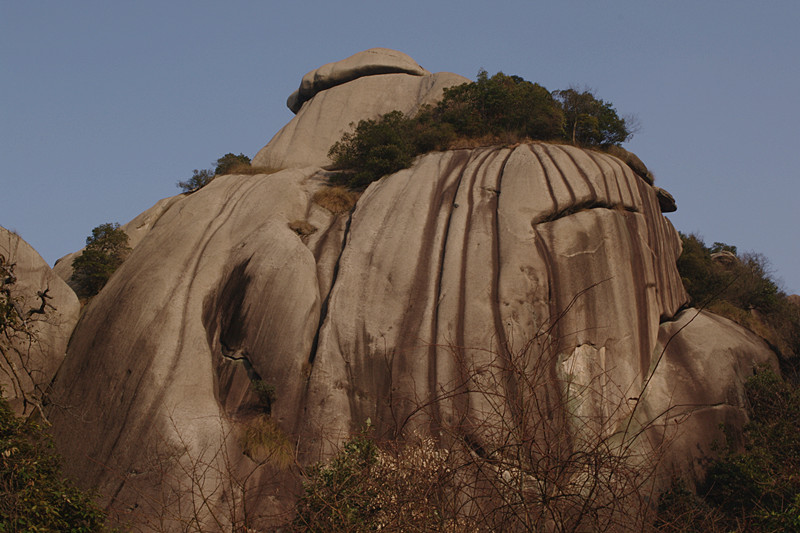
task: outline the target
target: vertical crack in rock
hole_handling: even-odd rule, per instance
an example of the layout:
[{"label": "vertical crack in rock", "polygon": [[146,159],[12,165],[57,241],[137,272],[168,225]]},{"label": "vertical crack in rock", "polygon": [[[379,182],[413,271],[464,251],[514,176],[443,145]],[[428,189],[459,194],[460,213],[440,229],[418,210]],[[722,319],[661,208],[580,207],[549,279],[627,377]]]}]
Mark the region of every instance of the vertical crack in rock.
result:
[{"label": "vertical crack in rock", "polygon": [[[510,360],[515,354],[511,353],[507,332],[501,316],[500,286],[501,260],[501,237],[499,228],[500,208],[499,196],[502,192],[502,184],[508,161],[519,146],[509,150],[502,162],[497,177],[495,188],[497,192],[492,200],[494,207],[492,211],[492,255],[493,259],[491,276],[492,282],[490,299],[492,306],[492,312],[494,316],[494,328],[499,339],[498,346],[503,362],[509,366],[504,369],[505,376],[504,385],[506,389],[505,393],[508,397],[515,398],[519,397],[520,391],[520,385],[516,376],[511,367]],[[511,402],[510,407],[517,427],[524,427],[523,414],[517,402]]]},{"label": "vertical crack in rock", "polygon": [[355,210],[354,206],[348,215],[340,246],[339,254],[333,268],[330,286],[321,304],[319,319],[314,337],[307,359],[308,364],[313,365],[316,357],[319,341],[320,332],[328,314],[329,301],[335,287],[339,271],[342,256],[346,247],[352,221],[352,217]]}]

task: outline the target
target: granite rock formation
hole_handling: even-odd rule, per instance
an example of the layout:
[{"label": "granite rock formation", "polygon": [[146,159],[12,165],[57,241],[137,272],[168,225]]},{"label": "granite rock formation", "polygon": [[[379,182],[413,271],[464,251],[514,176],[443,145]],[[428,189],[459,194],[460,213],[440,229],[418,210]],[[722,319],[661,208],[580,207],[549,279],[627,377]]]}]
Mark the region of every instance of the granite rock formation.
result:
[{"label": "granite rock formation", "polygon": [[405,54],[385,49],[370,49],[341,61],[323,66],[305,75],[297,92],[293,93],[286,105],[297,115],[263,148],[253,158],[252,165],[277,169],[310,166],[323,167],[329,165],[328,150],[356,122],[366,119],[374,119],[383,114],[396,110],[413,116],[422,106],[438,102],[445,88],[471,81],[461,76],[445,72],[432,74],[423,69]]},{"label": "granite rock formation", "polygon": [[[399,108],[410,112],[461,77],[421,73],[326,76],[340,84],[305,82],[316,89],[294,118],[258,155],[253,164],[285,168],[269,175],[219,177],[196,193],[172,198],[143,227],[147,231],[124,264],[85,309],[54,387],[53,429],[72,472],[100,490],[114,517],[122,521],[181,521],[178,509],[195,509],[201,520],[215,520],[242,497],[251,511],[273,516],[290,505],[298,474],[249,453],[242,435],[266,414],[288,438],[297,464],[306,465],[330,456],[344,439],[370,419],[378,436],[441,435],[443,428],[455,428],[478,446],[494,437],[485,430],[499,414],[487,405],[487,385],[494,398],[518,398],[521,386],[502,361],[520,361],[518,368],[539,368],[552,377],[553,417],[586,422],[577,430],[624,438],[633,425],[654,440],[676,444],[664,457],[662,469],[691,469],[719,435],[719,422],[744,420],[742,381],[756,364],[774,361],[766,344],[729,321],[690,309],[675,264],[681,245],[676,231],[662,213],[658,191],[621,159],[608,154],[543,143],[456,150],[420,156],[413,166],[369,185],[352,213],[334,215],[314,202],[314,194],[326,187],[325,154],[350,121]],[[317,230],[301,236],[290,228],[301,220]],[[542,412],[529,414],[513,423],[541,423]],[[275,393],[267,403],[258,393],[266,386]],[[571,406],[569,416],[558,415],[559,406]]]}]

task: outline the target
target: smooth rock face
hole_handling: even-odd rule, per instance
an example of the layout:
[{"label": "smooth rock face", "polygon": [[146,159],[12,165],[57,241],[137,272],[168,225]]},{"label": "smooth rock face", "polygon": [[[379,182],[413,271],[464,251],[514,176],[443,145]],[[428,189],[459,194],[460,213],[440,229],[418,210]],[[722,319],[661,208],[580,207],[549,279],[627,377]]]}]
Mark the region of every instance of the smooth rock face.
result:
[{"label": "smooth rock face", "polygon": [[755,368],[761,365],[771,365],[774,371],[779,372],[775,355],[761,338],[727,319],[707,312],[689,308],[659,327],[658,340],[653,352],[653,365],[657,365],[645,394],[641,397],[643,418],[659,420],[659,425],[651,432],[659,434],[657,439],[669,444],[661,468],[668,475],[677,471],[689,469],[695,480],[702,480],[709,457],[715,455],[712,444],[726,441],[721,424],[730,428],[739,428],[748,420],[743,382],[753,375]]},{"label": "smooth rock face", "polygon": [[[568,383],[566,398],[588,394],[580,384],[602,382],[597,413],[588,413],[599,433],[615,434],[631,420],[656,426],[662,404],[713,404],[694,431],[678,437],[684,448],[709,445],[718,423],[729,418],[719,401],[741,414],[741,378],[755,361],[768,360],[770,355],[732,324],[703,316],[676,334],[676,340],[703,324],[687,347],[673,340],[640,409],[628,399],[640,396],[678,312],[687,300],[675,266],[681,240],[660,211],[655,190],[615,157],[565,146],[535,144],[451,151],[423,156],[411,167],[370,185],[351,216],[334,217],[310,200],[326,177],[319,169],[286,170],[270,175],[221,177],[200,191],[173,201],[108,284],[89,305],[77,329],[55,387],[54,431],[70,469],[88,484],[97,484],[118,519],[137,519],[160,512],[153,503],[167,488],[175,499],[197,498],[197,483],[209,491],[227,475],[242,480],[249,471],[248,507],[270,515],[288,505],[297,477],[267,464],[259,466],[242,453],[240,436],[253,418],[256,380],[275,387],[270,414],[294,446],[297,459],[305,465],[328,456],[342,440],[370,419],[380,436],[430,431],[458,420],[489,417],[485,389],[471,376],[467,393],[420,411],[419,407],[482,367],[497,373],[498,394],[511,398],[517,391],[495,363],[503,357],[542,369]],[[733,373],[717,372],[718,345],[750,351]],[[307,220],[318,230],[304,240],[288,227],[296,220]],[[197,461],[212,463],[215,471],[193,480]],[[463,430],[477,443],[490,437],[477,427]],[[165,471],[164,458],[184,466],[182,475]],[[717,374],[696,378],[703,365]]]},{"label": "smooth rock face", "polygon": [[295,117],[275,135],[271,141],[257,153],[252,162],[253,166],[263,166],[274,169],[295,168],[330,165],[328,151],[335,142],[361,120],[373,119],[396,109],[412,116],[425,104],[434,104],[441,99],[444,89],[471,81],[459,75],[448,73],[417,75],[391,73],[365,76],[317,93],[300,109]]},{"label": "smooth rock face", "polygon": [[429,75],[430,73],[417,64],[412,58],[401,52],[384,48],[373,48],[353,55],[345,59],[333,63],[329,63],[307,73],[302,79],[299,89],[288,98],[287,105],[294,113],[298,112],[303,104],[319,92],[364,76],[397,73],[401,73],[419,76]]},{"label": "smooth rock face", "polygon": [[[15,263],[14,274],[18,280],[13,284],[12,297],[17,300],[18,311],[27,324],[29,334],[0,331],[3,357],[0,361],[0,386],[16,415],[30,415],[35,406],[28,401],[40,398],[43,391],[49,384],[65,355],[70,335],[78,320],[80,305],[75,294],[50,268],[37,252],[16,234],[0,227],[0,253],[8,263]],[[37,294],[46,291],[45,304],[42,308],[42,298]]]}]

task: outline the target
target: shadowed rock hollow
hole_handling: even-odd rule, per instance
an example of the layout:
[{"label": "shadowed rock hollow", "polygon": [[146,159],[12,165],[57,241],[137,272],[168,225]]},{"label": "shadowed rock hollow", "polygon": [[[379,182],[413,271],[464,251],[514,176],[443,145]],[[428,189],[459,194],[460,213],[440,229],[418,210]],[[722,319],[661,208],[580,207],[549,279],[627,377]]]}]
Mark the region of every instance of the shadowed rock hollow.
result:
[{"label": "shadowed rock hollow", "polygon": [[[541,372],[567,387],[551,386],[552,418],[585,421],[577,430],[612,435],[656,422],[646,432],[652,443],[667,435],[676,450],[664,456],[664,468],[692,468],[719,434],[718,423],[743,421],[742,382],[755,364],[773,360],[765,344],[729,321],[690,309],[675,264],[681,246],[676,232],[661,212],[659,192],[615,156],[573,147],[538,143],[433,153],[420,157],[413,166],[370,185],[351,214],[334,216],[311,199],[326,183],[324,153],[352,121],[398,108],[409,111],[461,77],[420,72],[387,74],[354,67],[337,79],[335,63],[326,82],[301,84],[302,108],[253,161],[284,169],[269,175],[219,177],[195,194],[177,197],[162,205],[128,259],[84,312],[55,385],[53,420],[59,446],[71,470],[87,484],[98,485],[106,503],[120,520],[151,520],[180,501],[204,499],[217,510],[235,503],[235,492],[219,488],[228,479],[242,480],[250,509],[267,516],[288,508],[298,473],[243,453],[241,434],[267,411],[291,443],[298,464],[307,465],[330,455],[343,439],[370,420],[381,438],[419,433],[437,436],[454,427],[478,445],[492,438],[485,428],[509,423],[487,403],[487,390],[509,401],[525,392],[513,368]],[[303,238],[289,227],[295,221],[308,221],[317,231]],[[544,413],[525,412],[512,423],[540,423]],[[257,390],[259,383],[274,387],[274,398],[265,405]],[[396,90],[383,108],[375,103],[386,86]]]}]

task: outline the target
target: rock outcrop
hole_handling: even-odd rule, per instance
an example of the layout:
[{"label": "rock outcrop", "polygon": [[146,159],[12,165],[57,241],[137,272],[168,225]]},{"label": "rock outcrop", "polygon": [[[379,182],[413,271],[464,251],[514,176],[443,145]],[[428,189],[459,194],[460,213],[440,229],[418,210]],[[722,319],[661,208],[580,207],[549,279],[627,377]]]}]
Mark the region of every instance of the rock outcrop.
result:
[{"label": "rock outcrop", "polygon": [[361,77],[385,74],[408,74],[416,76],[431,75],[407,55],[397,51],[383,48],[373,48],[356,54],[338,62],[330,63],[309,72],[302,78],[300,86],[287,100],[287,105],[292,112],[297,113],[305,102],[321,91],[349,82]]},{"label": "rock outcrop", "polygon": [[[768,347],[730,322],[684,309],[688,299],[675,266],[681,240],[662,212],[657,191],[621,159],[573,147],[538,143],[433,153],[421,157],[409,168],[375,182],[363,193],[353,213],[335,216],[315,203],[314,194],[326,186],[323,154],[348,122],[399,107],[410,110],[438,94],[456,75],[372,74],[328,87],[328,81],[302,107],[296,118],[260,152],[253,164],[290,167],[270,175],[219,177],[198,192],[170,200],[121,268],[86,308],[54,385],[52,418],[59,447],[73,473],[98,488],[119,520],[177,520],[178,501],[194,501],[202,515],[246,499],[251,512],[273,516],[290,502],[298,476],[247,450],[245,431],[267,415],[292,444],[295,460],[306,465],[329,456],[347,436],[370,420],[378,436],[441,435],[446,427],[458,432],[480,449],[495,437],[490,428],[548,424],[565,419],[574,431],[625,438],[631,426],[657,440],[669,438],[686,457],[668,455],[669,468],[694,468],[692,449],[707,450],[721,421],[742,421],[742,380],[755,364],[772,361]],[[534,370],[547,377],[547,410],[517,412],[513,405],[527,393],[523,377]],[[290,228],[302,221],[317,229],[302,237]],[[275,395],[267,403],[258,393],[267,386]],[[509,404],[499,410],[486,398],[502,399]]]},{"label": "rock outcrop", "polygon": [[0,387],[15,413],[19,415],[29,415],[38,403],[63,360],[71,333],[78,320],[80,305],[75,294],[50,268],[37,252],[17,234],[0,227],[0,252],[6,264],[14,266],[13,273],[16,279],[9,287],[22,327],[0,331],[0,348],[2,355],[0,362]]},{"label": "rock outcrop", "polygon": [[299,168],[310,166],[323,167],[329,165],[328,151],[344,132],[351,130],[353,124],[366,119],[374,119],[383,114],[396,110],[413,116],[423,105],[433,104],[442,98],[443,89],[471,81],[465,77],[449,73],[429,74],[405,54],[385,49],[371,49],[341,61],[323,66],[306,74],[297,92],[290,96],[288,105],[297,115],[253,158],[252,165],[274,169]]}]

